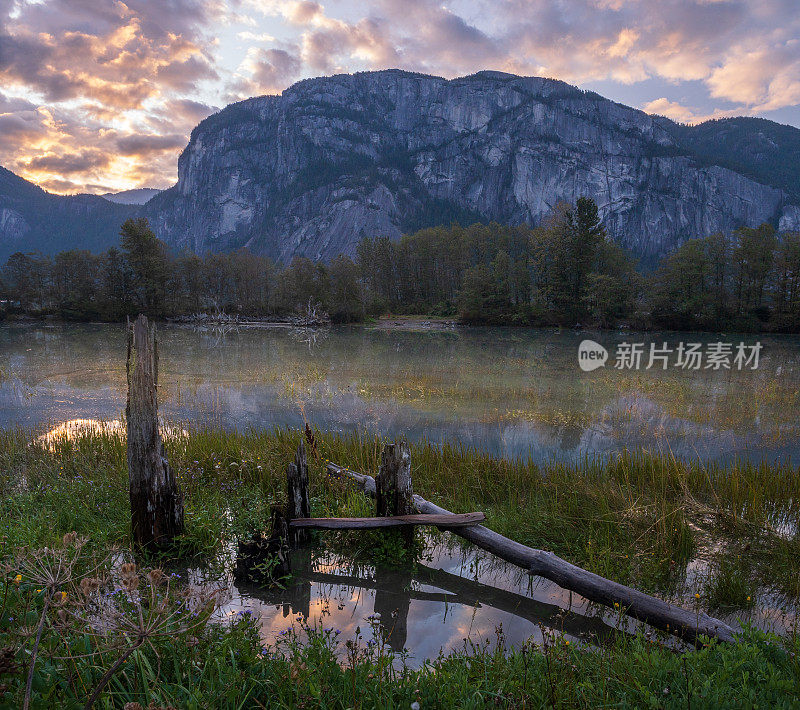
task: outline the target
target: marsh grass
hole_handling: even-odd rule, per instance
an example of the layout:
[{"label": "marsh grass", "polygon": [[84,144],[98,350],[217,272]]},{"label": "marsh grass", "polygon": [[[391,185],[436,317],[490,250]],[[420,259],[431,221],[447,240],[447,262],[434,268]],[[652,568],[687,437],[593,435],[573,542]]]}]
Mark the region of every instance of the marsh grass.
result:
[{"label": "marsh grass", "polygon": [[[262,648],[255,624],[243,618],[224,628],[208,627],[189,645],[165,642],[132,651],[108,681],[99,704],[113,708],[132,702],[189,707],[408,707],[415,701],[422,707],[594,707],[612,703],[618,707],[794,706],[799,700],[798,637],[775,638],[749,630],[743,643],[729,646],[710,645],[681,657],[642,638],[620,638],[607,648],[588,652],[556,639],[535,652],[528,648],[499,651],[469,645],[450,657],[433,659],[416,672],[375,655],[355,654],[351,667],[342,667],[332,630],[310,629],[306,643],[289,636],[278,647]],[[422,444],[411,445],[415,491],[457,512],[484,510],[490,527],[523,543],[547,549],[602,575],[665,595],[684,595],[699,607],[747,609],[759,603],[767,589],[796,605],[800,572],[797,528],[800,475],[791,467],[739,465],[711,466],[629,452],[608,460],[544,465],[498,459],[460,446]],[[26,430],[0,432],[0,510],[5,557],[22,546],[38,548],[54,544],[71,529],[87,539],[86,549],[97,556],[111,545],[129,545],[129,517],[124,435],[110,428],[45,443]],[[230,542],[264,528],[271,504],[285,500],[285,463],[293,458],[301,433],[285,430],[232,433],[199,428],[183,433],[178,427],[166,440],[167,452],[186,496],[187,529],[175,554],[209,561],[234,548]],[[373,504],[344,481],[324,474],[326,459],[375,474],[383,441],[373,436],[315,434],[309,461],[313,515],[370,515]],[[325,544],[365,565],[407,563],[389,537],[370,539],[346,534],[326,537]],[[70,669],[48,662],[41,665],[65,702],[84,702],[87,695],[63,679],[81,675],[81,660]],[[686,562],[707,553],[711,571],[686,590]],[[21,686],[10,677],[6,698],[20,698]],[[95,663],[90,674],[96,684],[100,669]]]},{"label": "marsh grass", "polygon": [[[547,549],[604,576],[653,591],[676,592],[683,582],[687,560],[712,550],[715,559],[742,557],[754,584],[797,598],[800,558],[797,552],[800,509],[800,470],[788,466],[740,464],[725,465],[687,463],[670,456],[652,456],[642,452],[626,452],[605,460],[585,459],[575,464],[556,462],[542,466],[526,461],[501,459],[458,445],[437,446],[424,442],[411,446],[415,491],[457,512],[484,511],[490,527],[524,544]],[[50,442],[48,446],[33,442],[32,432],[17,430],[0,433],[0,487],[6,544],[42,544],[73,529],[99,543],[128,544],[128,506],[124,435],[106,428]],[[186,496],[187,530],[181,542],[182,554],[213,555],[224,543],[264,528],[270,505],[285,500],[284,469],[299,444],[300,432],[286,430],[235,432],[196,428],[183,435],[178,427],[167,440],[167,452]],[[366,515],[372,504],[342,481],[332,480],[324,473],[326,459],[375,475],[383,442],[378,437],[363,435],[330,435],[316,432],[317,456],[310,459],[312,507],[314,515]]]},{"label": "marsh grass", "polygon": [[750,565],[744,557],[722,556],[712,569],[711,577],[707,586],[708,602],[713,607],[722,608],[726,607],[747,608],[755,605],[757,591]]}]

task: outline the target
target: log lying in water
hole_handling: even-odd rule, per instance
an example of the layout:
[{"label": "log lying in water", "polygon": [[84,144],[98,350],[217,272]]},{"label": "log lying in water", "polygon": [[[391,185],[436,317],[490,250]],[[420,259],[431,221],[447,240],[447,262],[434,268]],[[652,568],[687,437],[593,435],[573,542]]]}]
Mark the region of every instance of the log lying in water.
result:
[{"label": "log lying in water", "polygon": [[[537,575],[554,582],[563,588],[578,593],[590,601],[614,608],[618,607],[625,614],[695,644],[704,636],[728,642],[737,640],[734,628],[702,612],[685,609],[582,569],[549,552],[528,547],[507,538],[481,525],[468,527],[453,528],[451,532],[511,563],[524,568],[532,575]],[[335,477],[347,476],[372,497],[376,494],[375,479],[369,475],[358,473],[332,463],[328,463],[328,472]],[[416,508],[421,514],[452,514],[446,510],[415,494],[412,499]]]},{"label": "log lying in water", "polygon": [[486,516],[481,512],[463,514],[417,514],[383,517],[353,518],[301,518],[290,521],[289,528],[336,529],[371,529],[423,525],[432,525],[442,528],[459,527],[476,525],[485,520]]}]

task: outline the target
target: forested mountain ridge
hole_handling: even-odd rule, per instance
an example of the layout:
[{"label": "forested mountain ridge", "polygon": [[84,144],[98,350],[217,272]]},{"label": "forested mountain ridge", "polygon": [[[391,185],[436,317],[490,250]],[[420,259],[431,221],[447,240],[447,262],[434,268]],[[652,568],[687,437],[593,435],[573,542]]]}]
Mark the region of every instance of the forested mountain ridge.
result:
[{"label": "forested mountain ridge", "polygon": [[784,190],[792,204],[800,206],[800,131],[793,127],[754,117],[738,117],[710,120],[693,126],[672,124],[672,133],[678,143],[705,163],[729,168],[759,182]]},{"label": "forested mountain ridge", "polygon": [[0,166],[0,262],[16,251],[38,251],[49,254],[74,248],[79,248],[99,252],[111,245],[118,243],[120,224],[134,213],[136,206],[115,204],[99,196],[89,195],[60,196],[49,193]]},{"label": "forested mountain ridge", "polygon": [[[800,210],[792,208],[793,176],[767,170],[786,150],[782,143],[763,141],[753,155],[739,150],[742,140],[730,142],[733,156],[711,147],[719,138],[722,121],[708,129],[683,127],[554,80],[487,72],[452,80],[394,70],[304,80],[276,96],[257,97],[231,105],[197,125],[179,161],[179,183],[150,201],[145,211],[157,233],[169,243],[202,252],[243,247],[286,263],[296,256],[328,260],[341,253],[352,255],[361,237],[385,235],[393,238],[422,227],[454,221],[538,224],[559,201],[574,202],[581,194],[595,199],[610,235],[622,246],[651,262],[690,238],[770,221],[787,229],[800,226]],[[795,144],[800,146],[800,130],[780,126]],[[744,164],[747,176],[725,165]],[[747,124],[738,133],[754,132]]]},{"label": "forested mountain ridge", "polygon": [[141,205],[119,205],[95,195],[55,196],[0,168],[0,260],[19,250],[53,253],[74,248],[100,251],[119,242],[119,225],[129,216],[147,216],[158,236],[174,249],[188,248],[198,253],[229,251],[242,247],[286,264],[296,255],[327,261],[342,253],[353,256],[362,237],[389,236],[392,240],[423,227],[453,223],[539,224],[561,200],[572,204],[580,195],[594,198],[611,239],[651,265],[689,239],[769,222],[783,230],[800,230],[800,130],[761,119],[736,118],[685,126],[613,102],[559,81],[491,72],[451,80],[394,70],[304,80],[276,96],[261,96],[233,104],[198,124],[179,160],[177,184]]}]

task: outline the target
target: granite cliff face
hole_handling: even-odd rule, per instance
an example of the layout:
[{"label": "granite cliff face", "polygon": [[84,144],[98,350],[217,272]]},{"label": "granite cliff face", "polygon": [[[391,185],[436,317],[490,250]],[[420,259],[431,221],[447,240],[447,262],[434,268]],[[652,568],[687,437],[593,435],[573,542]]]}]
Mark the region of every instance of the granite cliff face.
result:
[{"label": "granite cliff face", "polygon": [[198,125],[179,160],[179,182],[143,207],[158,235],[171,244],[200,252],[226,250],[243,246],[285,262],[298,255],[327,260],[341,253],[352,254],[362,235],[399,236],[403,231],[450,221],[494,220],[506,223],[538,223],[556,203],[586,195],[596,199],[609,232],[622,245],[650,262],[688,238],[771,220],[785,229],[800,229],[800,214],[787,190],[771,186],[700,154],[688,138],[688,129],[553,80],[487,72],[452,80],[392,70],[305,80],[289,88],[282,95],[253,98],[227,107]]}]

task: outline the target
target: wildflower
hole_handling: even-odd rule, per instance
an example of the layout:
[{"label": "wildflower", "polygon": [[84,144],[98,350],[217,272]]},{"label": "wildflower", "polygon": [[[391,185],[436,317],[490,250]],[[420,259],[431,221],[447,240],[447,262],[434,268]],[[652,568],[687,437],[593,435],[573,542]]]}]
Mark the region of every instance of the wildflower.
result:
[{"label": "wildflower", "polygon": [[18,573],[14,579],[14,583],[18,585],[21,581],[22,579],[22,575]]},{"label": "wildflower", "polygon": [[696,593],[695,596],[696,599],[700,599],[700,594],[698,593]]},{"label": "wildflower", "polygon": [[411,710],[420,710],[420,703],[416,701],[414,701],[410,706]]}]

